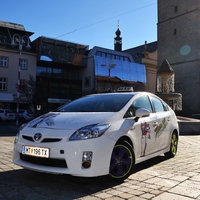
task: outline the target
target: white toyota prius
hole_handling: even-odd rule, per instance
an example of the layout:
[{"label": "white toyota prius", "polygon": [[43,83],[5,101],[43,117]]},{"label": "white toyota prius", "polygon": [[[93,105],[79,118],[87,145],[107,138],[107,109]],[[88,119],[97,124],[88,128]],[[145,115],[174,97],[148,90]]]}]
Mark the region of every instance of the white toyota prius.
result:
[{"label": "white toyota prius", "polygon": [[28,169],[43,172],[59,174],[70,174],[74,176],[92,177],[96,176],[107,175],[116,180],[123,180],[133,173],[135,164],[139,163],[146,160],[164,153],[167,158],[176,156],[179,134],[179,130],[177,120],[173,111],[166,103],[156,96],[150,93],[142,92],[132,92],[130,93],[112,93],[98,94],[86,96],[61,107],[55,112],[51,112],[33,120],[24,126],[17,135],[14,144],[14,151],[13,159],[14,163]]}]

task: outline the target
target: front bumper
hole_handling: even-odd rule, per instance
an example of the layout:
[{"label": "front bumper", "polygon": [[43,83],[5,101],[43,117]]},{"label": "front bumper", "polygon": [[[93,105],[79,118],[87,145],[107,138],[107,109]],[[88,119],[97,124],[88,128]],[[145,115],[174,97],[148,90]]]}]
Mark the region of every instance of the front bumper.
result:
[{"label": "front bumper", "polygon": [[[29,141],[21,137],[24,133],[20,134],[18,142],[14,144],[13,162],[16,164],[28,169],[43,172],[59,174],[69,174],[74,176],[93,177],[98,176],[105,175],[109,174],[110,159],[115,142],[108,136],[104,135],[98,138],[86,140],[73,141],[69,141],[67,136],[65,137],[67,131],[60,130],[58,131],[56,130],[57,133],[56,136],[62,138],[62,140],[58,142],[51,142],[43,143],[39,142]],[[67,167],[45,166],[41,164],[37,164],[25,161],[20,158],[21,151],[24,145],[37,147],[50,148],[50,159],[62,159],[66,161]],[[90,151],[93,153],[92,160],[90,168],[86,169],[82,167],[82,156],[84,151]],[[48,137],[50,136],[49,132],[54,131],[54,137],[55,135],[55,130],[48,130]],[[45,138],[47,134],[40,130]]]}]

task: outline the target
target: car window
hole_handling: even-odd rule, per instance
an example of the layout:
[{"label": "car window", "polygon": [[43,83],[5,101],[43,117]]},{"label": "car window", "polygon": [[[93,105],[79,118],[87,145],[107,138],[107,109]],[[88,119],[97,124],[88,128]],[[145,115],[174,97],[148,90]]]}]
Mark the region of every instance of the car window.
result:
[{"label": "car window", "polygon": [[152,96],[151,99],[153,105],[155,110],[155,112],[161,112],[165,111],[163,104],[158,98]]},{"label": "car window", "polygon": [[144,96],[138,97],[129,108],[126,113],[124,117],[126,118],[135,116],[135,113],[137,109],[142,108],[149,110],[151,113],[152,111],[152,109],[151,104],[148,97],[146,95]]},{"label": "car window", "polygon": [[152,109],[151,104],[148,97],[145,95],[143,96],[142,96],[136,99],[133,103],[133,105],[135,109],[136,110],[140,108],[143,108],[149,110],[151,113],[152,111]]},{"label": "car window", "polygon": [[169,107],[165,102],[161,102],[163,103],[163,106],[165,111],[169,111]]},{"label": "car window", "polygon": [[127,103],[134,95],[135,94],[104,94],[100,95],[93,95],[84,97],[74,101],[61,107],[56,111],[60,112],[117,112],[123,108]]},{"label": "car window", "polygon": [[131,105],[124,116],[124,118],[134,117],[135,115],[135,107],[134,109],[133,105]]}]

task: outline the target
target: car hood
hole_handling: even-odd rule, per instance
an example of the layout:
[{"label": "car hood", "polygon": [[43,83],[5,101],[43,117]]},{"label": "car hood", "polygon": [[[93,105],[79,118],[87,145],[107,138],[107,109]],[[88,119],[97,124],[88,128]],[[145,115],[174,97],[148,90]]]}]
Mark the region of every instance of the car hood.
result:
[{"label": "car hood", "polygon": [[36,128],[50,128],[61,129],[76,130],[85,126],[95,124],[101,124],[108,123],[115,118],[115,113],[111,112],[88,113],[87,112],[77,113],[67,112],[63,113],[61,112],[57,112],[55,113],[49,113],[41,116],[35,119],[28,123],[29,124],[25,127]]}]

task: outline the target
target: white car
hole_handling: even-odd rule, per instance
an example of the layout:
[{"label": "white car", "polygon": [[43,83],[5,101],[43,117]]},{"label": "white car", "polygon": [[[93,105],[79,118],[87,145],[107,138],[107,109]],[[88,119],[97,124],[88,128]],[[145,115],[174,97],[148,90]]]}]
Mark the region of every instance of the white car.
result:
[{"label": "white car", "polygon": [[70,174],[75,176],[92,177],[110,174],[111,179],[122,180],[128,177],[134,170],[134,165],[141,162],[164,153],[168,157],[174,157],[177,151],[178,140],[179,136],[179,129],[176,117],[172,109],[164,102],[156,96],[152,94],[144,92],[132,92],[130,93],[112,93],[91,95],[81,98],[59,108],[57,112],[52,112],[35,119],[24,126],[17,135],[15,141],[13,159],[14,163],[28,169],[43,172],[59,174]]}]

